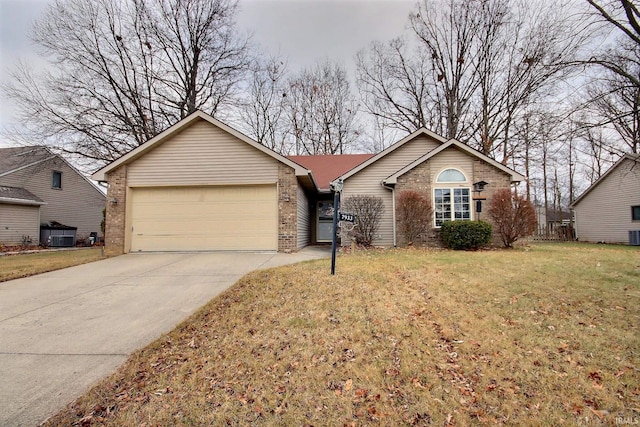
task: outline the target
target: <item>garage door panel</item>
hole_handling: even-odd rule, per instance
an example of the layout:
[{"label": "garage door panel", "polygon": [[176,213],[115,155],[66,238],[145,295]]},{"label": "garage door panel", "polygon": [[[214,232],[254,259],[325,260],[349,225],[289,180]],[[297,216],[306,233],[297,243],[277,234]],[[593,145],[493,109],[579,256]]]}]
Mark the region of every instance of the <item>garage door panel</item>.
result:
[{"label": "garage door panel", "polygon": [[152,188],[137,188],[132,190],[132,226],[131,251],[211,250],[277,250],[277,202],[275,185],[264,186]]}]

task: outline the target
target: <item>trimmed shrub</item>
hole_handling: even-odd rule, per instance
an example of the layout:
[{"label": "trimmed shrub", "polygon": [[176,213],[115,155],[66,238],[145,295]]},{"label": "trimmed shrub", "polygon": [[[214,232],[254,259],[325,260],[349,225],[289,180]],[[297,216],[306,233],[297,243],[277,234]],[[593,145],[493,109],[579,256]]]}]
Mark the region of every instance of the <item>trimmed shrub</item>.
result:
[{"label": "trimmed shrub", "polygon": [[432,216],[432,210],[430,198],[428,194],[410,190],[401,191],[396,202],[397,206],[396,210],[399,230],[404,237],[407,244],[415,243],[416,239],[427,232],[431,224]]},{"label": "trimmed shrub", "polygon": [[446,247],[456,250],[476,250],[484,246],[488,245],[491,240],[492,234],[492,225],[483,221],[445,221],[441,228],[441,238]]}]

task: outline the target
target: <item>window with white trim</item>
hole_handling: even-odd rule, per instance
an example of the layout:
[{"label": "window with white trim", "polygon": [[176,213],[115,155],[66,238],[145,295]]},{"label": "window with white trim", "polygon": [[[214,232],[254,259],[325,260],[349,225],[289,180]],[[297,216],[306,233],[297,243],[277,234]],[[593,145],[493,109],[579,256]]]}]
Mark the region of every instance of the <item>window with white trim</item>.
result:
[{"label": "window with white trim", "polygon": [[640,205],[636,206],[631,206],[632,214],[632,221],[640,221]]},{"label": "window with white trim", "polygon": [[444,169],[438,176],[434,190],[434,222],[436,227],[441,227],[445,221],[458,221],[471,220],[471,189],[464,187],[449,187],[445,185],[448,183],[464,183],[468,181],[465,175],[460,171],[456,169]]}]

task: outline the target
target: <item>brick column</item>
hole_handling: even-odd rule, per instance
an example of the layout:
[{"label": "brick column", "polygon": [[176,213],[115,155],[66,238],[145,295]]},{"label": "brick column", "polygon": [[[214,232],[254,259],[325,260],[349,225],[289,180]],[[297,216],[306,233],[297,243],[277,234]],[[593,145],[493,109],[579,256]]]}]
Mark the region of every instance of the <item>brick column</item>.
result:
[{"label": "brick column", "polygon": [[288,253],[297,251],[297,180],[294,169],[280,163],[278,173],[278,251]]},{"label": "brick column", "polygon": [[109,173],[107,178],[108,182],[105,225],[105,254],[110,256],[124,254],[125,233],[126,199],[127,166],[122,166]]}]

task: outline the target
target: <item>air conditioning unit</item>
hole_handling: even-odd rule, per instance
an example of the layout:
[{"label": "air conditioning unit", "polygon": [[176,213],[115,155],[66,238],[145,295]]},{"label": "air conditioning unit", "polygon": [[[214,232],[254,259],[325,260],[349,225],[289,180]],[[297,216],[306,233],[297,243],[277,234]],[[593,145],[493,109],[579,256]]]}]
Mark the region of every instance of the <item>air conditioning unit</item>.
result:
[{"label": "air conditioning unit", "polygon": [[630,230],[629,233],[629,244],[633,246],[640,246],[640,230]]}]

